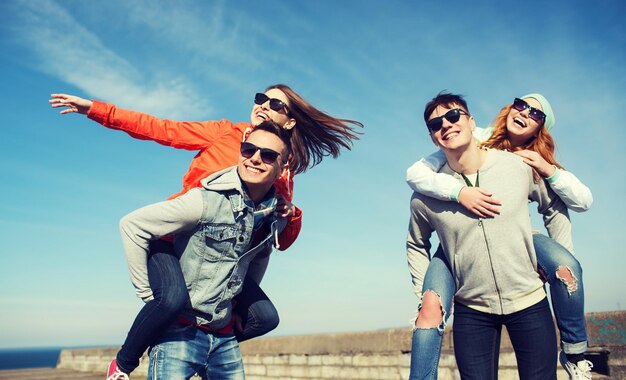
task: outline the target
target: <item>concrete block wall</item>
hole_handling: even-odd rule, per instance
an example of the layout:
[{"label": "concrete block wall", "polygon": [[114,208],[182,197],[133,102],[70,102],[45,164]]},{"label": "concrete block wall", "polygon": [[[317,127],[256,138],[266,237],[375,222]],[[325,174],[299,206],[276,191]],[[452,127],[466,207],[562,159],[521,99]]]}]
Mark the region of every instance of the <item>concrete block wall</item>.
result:
[{"label": "concrete block wall", "polygon": [[[62,350],[57,363],[57,368],[68,369],[84,372],[90,372],[106,374],[109,363],[114,359],[119,348],[114,348],[109,347],[105,348],[96,348],[72,349]],[[148,364],[148,356],[144,354],[139,367],[133,373],[133,378],[144,378],[147,376]]]},{"label": "concrete block wall", "polygon": [[[255,339],[241,344],[247,380],[328,379],[407,379],[409,372],[411,341],[410,328],[351,333],[326,334]],[[588,358],[594,363],[594,379],[626,379],[626,311],[591,313],[586,315],[590,346]],[[95,349],[62,350],[57,367],[89,372],[105,373],[108,364],[117,352],[118,348],[93,348]],[[460,379],[453,352],[451,329],[447,329],[444,338],[438,378],[444,380]],[[499,379],[517,379],[516,360],[505,330],[502,340],[499,368]],[[132,379],[144,378],[147,373],[148,359],[144,356],[141,365],[133,374]],[[568,379],[565,373],[559,366],[558,379]]]}]

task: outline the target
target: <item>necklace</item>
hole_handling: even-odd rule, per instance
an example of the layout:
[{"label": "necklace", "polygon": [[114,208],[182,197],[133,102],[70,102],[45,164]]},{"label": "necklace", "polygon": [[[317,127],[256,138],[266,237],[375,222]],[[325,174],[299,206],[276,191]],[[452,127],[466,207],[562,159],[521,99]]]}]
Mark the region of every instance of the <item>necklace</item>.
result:
[{"label": "necklace", "polygon": [[475,184],[472,184],[470,180],[462,173],[460,173],[460,174],[466,183],[468,187],[479,187],[479,171],[477,171],[476,174],[476,179]]}]

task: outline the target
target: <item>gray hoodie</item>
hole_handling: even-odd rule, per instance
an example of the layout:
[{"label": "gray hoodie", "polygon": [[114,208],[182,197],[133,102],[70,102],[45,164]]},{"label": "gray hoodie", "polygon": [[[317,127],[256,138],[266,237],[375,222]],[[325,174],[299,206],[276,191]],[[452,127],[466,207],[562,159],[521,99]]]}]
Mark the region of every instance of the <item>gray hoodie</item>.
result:
[{"label": "gray hoodie", "polygon": [[[495,314],[511,314],[533,305],[545,298],[545,292],[537,271],[537,262],[533,244],[530,219],[528,212],[528,200],[538,202],[538,210],[544,217],[544,223],[550,236],[565,247],[572,250],[571,229],[567,208],[554,192],[544,185],[544,181],[534,182],[531,168],[514,154],[495,150],[488,150],[487,157],[479,171],[480,185],[493,193],[493,197],[502,201],[500,212],[495,218],[482,219],[476,216],[457,203],[439,200],[414,192],[411,201],[411,216],[407,241],[407,257],[415,291],[420,297],[425,273],[429,264],[432,232],[436,232],[453,271],[457,290],[454,300],[478,311]],[[463,184],[463,179],[446,164],[440,169],[441,173],[451,174]]]}]

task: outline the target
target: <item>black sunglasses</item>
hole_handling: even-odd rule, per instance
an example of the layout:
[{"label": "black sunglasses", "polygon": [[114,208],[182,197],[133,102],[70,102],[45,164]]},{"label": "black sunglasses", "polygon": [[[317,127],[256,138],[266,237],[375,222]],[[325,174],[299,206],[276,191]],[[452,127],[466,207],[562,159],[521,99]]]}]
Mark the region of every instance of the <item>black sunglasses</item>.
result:
[{"label": "black sunglasses", "polygon": [[261,148],[251,143],[247,142],[242,142],[240,148],[240,154],[244,157],[248,159],[254,156],[258,150],[260,152],[260,156],[262,161],[266,164],[271,164],[275,162],[280,154],[280,153],[268,148]]},{"label": "black sunglasses", "polygon": [[540,124],[545,121],[546,115],[545,113],[538,109],[530,106],[527,102],[519,98],[515,98],[512,107],[516,110],[521,112],[528,108],[529,110],[529,117],[533,120]]},{"label": "black sunglasses", "polygon": [[273,111],[279,112],[284,109],[287,111],[288,109],[286,104],[282,100],[275,98],[270,98],[266,95],[263,93],[257,93],[256,92],[254,101],[256,105],[261,105],[265,103],[269,100],[269,105],[270,109],[275,110]]},{"label": "black sunglasses", "polygon": [[438,117],[433,118],[426,122],[426,125],[429,130],[434,133],[438,131],[442,128],[443,124],[443,117],[451,123],[455,123],[459,121],[461,115],[470,115],[460,108],[450,110],[443,115]]}]

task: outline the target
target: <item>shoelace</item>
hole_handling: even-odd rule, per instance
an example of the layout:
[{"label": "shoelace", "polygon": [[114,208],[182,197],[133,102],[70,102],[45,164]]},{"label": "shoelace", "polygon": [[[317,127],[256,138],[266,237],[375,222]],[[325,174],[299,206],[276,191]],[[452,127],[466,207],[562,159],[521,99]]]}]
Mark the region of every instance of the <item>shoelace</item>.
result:
[{"label": "shoelace", "polygon": [[[581,360],[583,361],[579,361],[576,365],[576,367],[586,375],[590,375],[591,370],[593,367],[593,363],[588,360]],[[587,378],[591,378],[590,376]]]},{"label": "shoelace", "polygon": [[129,380],[129,376],[126,374],[118,370],[117,370],[106,379],[108,380]]},{"label": "shoelace", "polygon": [[274,245],[276,249],[278,249],[280,248],[279,239],[278,229],[276,227],[277,222],[275,219],[272,223],[270,228],[273,230],[274,234]]}]

